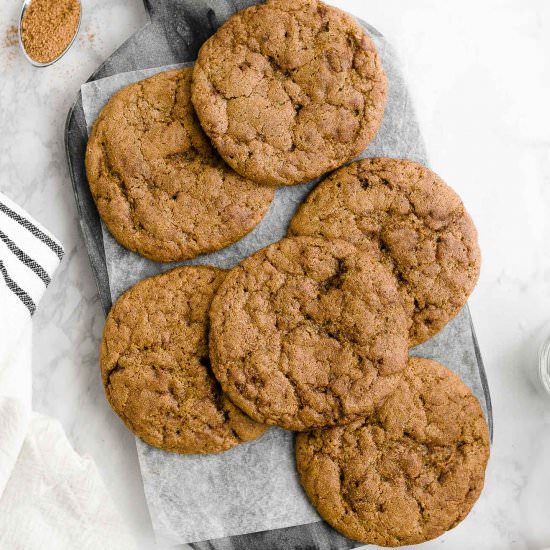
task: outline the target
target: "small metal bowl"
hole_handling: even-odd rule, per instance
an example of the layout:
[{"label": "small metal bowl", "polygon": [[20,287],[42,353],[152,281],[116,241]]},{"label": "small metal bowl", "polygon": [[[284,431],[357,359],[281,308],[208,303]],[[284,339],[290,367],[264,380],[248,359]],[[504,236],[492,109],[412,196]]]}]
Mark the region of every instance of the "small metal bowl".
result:
[{"label": "small metal bowl", "polygon": [[22,34],[22,24],[25,13],[32,1],[33,0],[24,0],[22,6],[18,28],[18,39],[21,50],[27,61],[33,66],[41,68],[49,66],[60,60],[68,51],[74,43],[79,33],[82,19],[82,4],[81,0],[77,0],[80,6],[79,19],[75,34],[65,49],[61,53],[59,56],[46,63],[39,62],[30,57],[27,52],[23,43]]}]

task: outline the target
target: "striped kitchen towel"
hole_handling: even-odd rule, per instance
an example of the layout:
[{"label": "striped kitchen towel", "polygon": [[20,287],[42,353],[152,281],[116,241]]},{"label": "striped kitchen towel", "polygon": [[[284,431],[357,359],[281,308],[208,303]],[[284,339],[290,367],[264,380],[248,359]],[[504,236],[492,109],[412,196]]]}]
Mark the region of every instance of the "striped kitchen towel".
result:
[{"label": "striped kitchen towel", "polygon": [[[134,540],[116,509],[92,459],[78,454],[71,446],[58,420],[32,412],[32,317],[63,255],[63,248],[57,240],[9,199],[0,193],[0,549],[71,550],[75,548],[121,550],[136,550]],[[65,391],[70,392],[72,388],[68,384]]]},{"label": "striped kitchen towel", "polygon": [[11,474],[25,437],[31,417],[32,380],[31,361],[31,318],[63,255],[63,248],[57,240],[36,222],[23,210],[0,192],[0,497]]},{"label": "striped kitchen towel", "polygon": [[0,342],[14,342],[25,324],[32,316],[64,253],[62,246],[51,234],[28,216],[28,214],[0,192]]}]

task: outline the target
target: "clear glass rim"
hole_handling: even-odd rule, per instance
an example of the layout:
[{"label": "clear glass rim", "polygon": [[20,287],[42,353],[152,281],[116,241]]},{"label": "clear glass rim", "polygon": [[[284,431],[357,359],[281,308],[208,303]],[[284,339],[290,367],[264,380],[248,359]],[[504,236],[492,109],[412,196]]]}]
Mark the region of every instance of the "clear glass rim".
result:
[{"label": "clear glass rim", "polygon": [[538,373],[541,384],[546,393],[550,396],[550,337],[548,337],[542,344],[539,350],[539,358]]}]

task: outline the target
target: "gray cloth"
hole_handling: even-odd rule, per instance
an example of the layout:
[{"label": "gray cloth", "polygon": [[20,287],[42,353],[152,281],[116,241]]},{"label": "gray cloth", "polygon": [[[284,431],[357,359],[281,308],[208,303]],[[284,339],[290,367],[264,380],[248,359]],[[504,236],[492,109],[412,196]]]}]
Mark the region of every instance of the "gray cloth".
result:
[{"label": "gray cloth", "polygon": [[[319,518],[300,488],[295,469],[293,451],[293,435],[280,429],[272,429],[257,441],[242,445],[223,454],[207,456],[180,456],[154,449],[137,439],[137,446],[147,500],[155,530],[160,539],[176,544],[220,538],[317,522]],[[382,36],[370,27],[365,26],[377,44],[389,82],[388,100],[381,129],[363,156],[386,156],[411,159],[427,164],[427,158],[409,96],[394,53]],[[266,216],[256,229],[236,244],[215,253],[206,255],[182,265],[203,263],[230,268],[255,251],[284,237],[289,222],[297,207],[315,184],[311,183],[279,189]],[[413,350],[414,354],[437,359],[460,375],[479,398],[487,414],[487,407],[469,313],[466,307],[436,338]],[[145,277],[175,266],[151,262],[119,246],[103,225],[103,243],[111,296],[113,302],[126,288]],[[82,85],[82,101],[88,130],[103,106],[114,92],[125,85],[167,68],[163,67],[119,74]],[[233,547],[233,543],[225,542],[220,547]]]}]

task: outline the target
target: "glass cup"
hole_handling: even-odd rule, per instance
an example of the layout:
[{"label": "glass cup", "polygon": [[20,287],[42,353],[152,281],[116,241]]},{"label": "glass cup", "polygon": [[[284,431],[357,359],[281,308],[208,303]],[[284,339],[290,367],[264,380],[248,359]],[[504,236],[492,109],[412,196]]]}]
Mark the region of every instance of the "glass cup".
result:
[{"label": "glass cup", "polygon": [[550,337],[547,337],[542,343],[539,348],[538,363],[538,377],[544,391],[550,396]]}]

